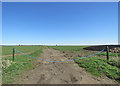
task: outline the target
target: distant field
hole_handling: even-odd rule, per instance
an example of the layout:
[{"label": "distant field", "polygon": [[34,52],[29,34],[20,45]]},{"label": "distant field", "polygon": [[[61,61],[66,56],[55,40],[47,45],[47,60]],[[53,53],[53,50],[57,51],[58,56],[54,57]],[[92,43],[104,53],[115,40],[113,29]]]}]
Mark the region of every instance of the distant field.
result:
[{"label": "distant field", "polygon": [[[88,50],[88,51],[88,52],[84,52],[83,49],[83,48],[90,47],[88,46],[49,46],[47,47],[51,48],[62,51],[71,51],[75,53],[87,53],[85,54],[87,55],[91,54],[89,51],[91,51],[93,50]],[[109,52],[109,56],[112,57],[116,57],[120,56],[120,53],[113,53]],[[103,52],[97,55],[100,56],[106,56],[106,51]],[[97,50],[97,52],[98,52],[98,51]]]},{"label": "distant field", "polygon": [[88,46],[49,46],[49,48],[51,48],[62,51],[74,51],[81,50],[86,47]]},{"label": "distant field", "polygon": [[[11,83],[18,77],[21,77],[22,73],[30,69],[33,69],[35,66],[33,62],[35,59],[36,61],[36,59],[28,57],[24,55],[18,55],[14,57],[16,58],[14,59],[16,60],[12,61],[12,56],[5,57],[1,58],[3,59],[2,62],[2,67],[3,71],[2,75],[3,75],[2,79],[2,83],[4,84]],[[2,51],[3,55],[8,55],[12,54],[12,49],[14,48],[18,50],[24,52],[22,53],[31,52],[33,53],[28,54],[34,57],[40,57],[40,55],[42,52],[42,46],[3,46],[2,49],[3,49]],[[16,51],[15,53],[17,53]]]},{"label": "distant field", "polygon": [[[96,53],[90,50],[87,50],[87,51],[84,49],[82,49],[90,46],[49,46],[47,47],[51,48],[61,51],[70,52],[80,54],[82,56],[87,56],[91,54]],[[97,50],[97,52],[98,52],[98,51]]]},{"label": "distant field", "polygon": [[[2,46],[2,55],[9,55],[13,53],[13,48],[17,49],[18,50],[25,53],[34,51],[40,48],[40,46]],[[14,52],[17,54],[19,52]]]}]

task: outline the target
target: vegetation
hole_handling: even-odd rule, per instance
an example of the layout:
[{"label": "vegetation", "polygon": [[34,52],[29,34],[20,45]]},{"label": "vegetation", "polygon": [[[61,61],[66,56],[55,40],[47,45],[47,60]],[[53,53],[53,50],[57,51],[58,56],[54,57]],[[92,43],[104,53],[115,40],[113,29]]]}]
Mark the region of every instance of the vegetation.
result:
[{"label": "vegetation", "polygon": [[[112,60],[114,59],[111,60],[111,58],[108,62],[106,59],[98,57],[88,57],[90,58],[85,58],[81,60],[75,60],[76,63],[81,67],[85,68],[86,71],[96,76],[101,76],[105,75],[110,78],[113,79],[118,80],[116,81],[120,82],[120,71],[118,71],[120,68],[117,66],[120,65],[120,64],[116,64],[118,63]],[[76,59],[80,58],[78,57],[76,58],[74,59]]]},{"label": "vegetation", "polygon": [[[3,62],[2,60],[3,67],[2,65],[3,70],[2,77],[3,75],[2,79],[2,83],[4,84],[11,83],[18,77],[21,77],[22,73],[30,69],[31,69],[35,68],[35,64],[33,63],[36,59],[28,57],[24,55],[17,55],[19,56],[15,56],[15,60],[13,63],[12,59],[13,58],[9,56],[9,57],[2,58]],[[25,51],[21,49],[26,49],[24,50],[29,51],[36,50],[32,53],[28,55],[30,55],[35,57],[39,57],[40,55],[41,52],[42,54],[42,48],[40,45],[39,47],[37,46],[38,47],[34,46],[35,47],[32,46],[26,46],[28,47],[24,46],[20,46],[23,48],[17,47],[15,47],[19,50],[20,48],[20,51]],[[9,51],[5,50],[5,51],[2,52],[4,52],[5,55],[5,52],[6,51],[7,52]],[[13,48],[11,47],[10,47],[11,49]],[[7,50],[7,47],[5,47],[6,48]],[[33,48],[33,49],[31,48],[34,47]],[[31,49],[33,50],[29,50]]]},{"label": "vegetation", "polygon": [[49,46],[47,47],[51,48],[62,51],[77,51],[81,50],[87,46]]},{"label": "vegetation", "polygon": [[[12,55],[13,51],[13,47],[14,48],[20,51],[25,53],[30,52],[32,52],[39,49],[39,46],[2,46],[2,55]],[[18,54],[18,52],[14,52],[17,54]]]},{"label": "vegetation", "polygon": [[[116,56],[114,57],[120,56],[120,53],[113,53],[109,52],[109,56]],[[99,55],[106,56],[106,52],[103,52],[97,55],[101,56]]]}]

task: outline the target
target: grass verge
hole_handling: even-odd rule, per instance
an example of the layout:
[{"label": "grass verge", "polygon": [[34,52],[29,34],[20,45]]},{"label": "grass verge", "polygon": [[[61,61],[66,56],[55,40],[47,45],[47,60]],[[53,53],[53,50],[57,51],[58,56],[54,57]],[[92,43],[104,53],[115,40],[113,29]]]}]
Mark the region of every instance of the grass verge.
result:
[{"label": "grass verge", "polygon": [[[36,61],[36,59],[28,57],[24,55],[20,55],[22,56],[15,56],[15,60],[13,63],[12,58],[13,57],[7,57],[2,59],[3,61],[4,62],[8,61],[9,62],[9,66],[6,66],[2,68],[3,72],[2,70],[2,83],[5,84],[9,84],[14,82],[16,78],[21,76],[23,72],[27,71],[27,70],[35,68],[35,66],[33,62],[35,59]],[[40,48],[36,51],[28,55],[30,55],[35,57],[39,57],[40,55],[41,52],[42,54],[42,47],[38,47]],[[2,63],[4,64],[6,63]]]},{"label": "grass verge", "polygon": [[[116,62],[112,60],[109,60],[107,63],[107,60],[103,58],[95,57],[89,57],[91,58],[87,58],[80,60],[75,60],[76,63],[81,67],[85,68],[86,71],[98,77],[101,76],[105,75],[111,79],[115,79],[116,81],[120,82],[120,70],[119,72],[120,67],[119,69],[117,64],[114,63]],[[80,58],[78,57],[76,58],[74,59],[76,59]],[[115,64],[115,65],[111,65],[111,64]]]}]

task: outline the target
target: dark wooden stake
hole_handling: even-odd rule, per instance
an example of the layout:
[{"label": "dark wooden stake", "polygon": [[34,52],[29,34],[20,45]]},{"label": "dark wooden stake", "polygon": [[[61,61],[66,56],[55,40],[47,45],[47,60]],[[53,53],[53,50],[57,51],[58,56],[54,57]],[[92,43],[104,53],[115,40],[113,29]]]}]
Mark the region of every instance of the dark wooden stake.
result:
[{"label": "dark wooden stake", "polygon": [[106,51],[107,55],[106,53],[107,59],[108,61],[109,59],[109,48],[107,44],[106,49]]},{"label": "dark wooden stake", "polygon": [[15,52],[13,47],[13,49],[13,62],[14,60],[14,54]]}]

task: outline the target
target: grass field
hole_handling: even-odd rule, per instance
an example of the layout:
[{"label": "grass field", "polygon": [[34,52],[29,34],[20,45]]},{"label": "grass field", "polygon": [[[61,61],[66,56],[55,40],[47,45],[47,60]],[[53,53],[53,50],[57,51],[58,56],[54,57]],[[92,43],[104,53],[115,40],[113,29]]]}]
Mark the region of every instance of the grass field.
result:
[{"label": "grass field", "polygon": [[[26,53],[35,51],[39,49],[39,47],[37,46],[3,46],[2,49],[2,55],[9,55],[13,53],[13,48],[14,48],[22,52]],[[18,54],[18,52],[14,52],[17,54]]]},{"label": "grass field", "polygon": [[[92,53],[88,52],[84,52],[83,49],[84,48],[89,47],[87,46],[49,46],[47,47],[51,48],[62,51],[68,51],[76,53],[85,53],[86,55],[90,55]],[[109,52],[109,56],[112,57],[116,57],[120,56],[120,53],[113,53]],[[106,56],[106,52],[105,51],[99,54],[96,55],[98,56]]]},{"label": "grass field", "polygon": [[49,46],[47,47],[51,48],[62,51],[72,51],[79,50],[79,51],[88,46]]},{"label": "grass field", "polygon": [[[34,63],[35,59],[33,58],[28,57],[24,55],[18,55],[20,56],[15,56],[15,61],[12,61],[12,56],[1,58],[3,59],[2,62],[3,66],[2,81],[3,84],[12,83],[17,77],[21,77],[22,73],[30,69],[33,69],[35,67]],[[30,54],[28,54],[35,57],[39,57],[40,55],[41,52],[42,54],[42,46],[6,46],[2,47],[3,49],[3,55],[7,55],[12,54],[12,49],[13,47],[18,50],[22,51],[24,53],[33,51],[35,51]]]}]

